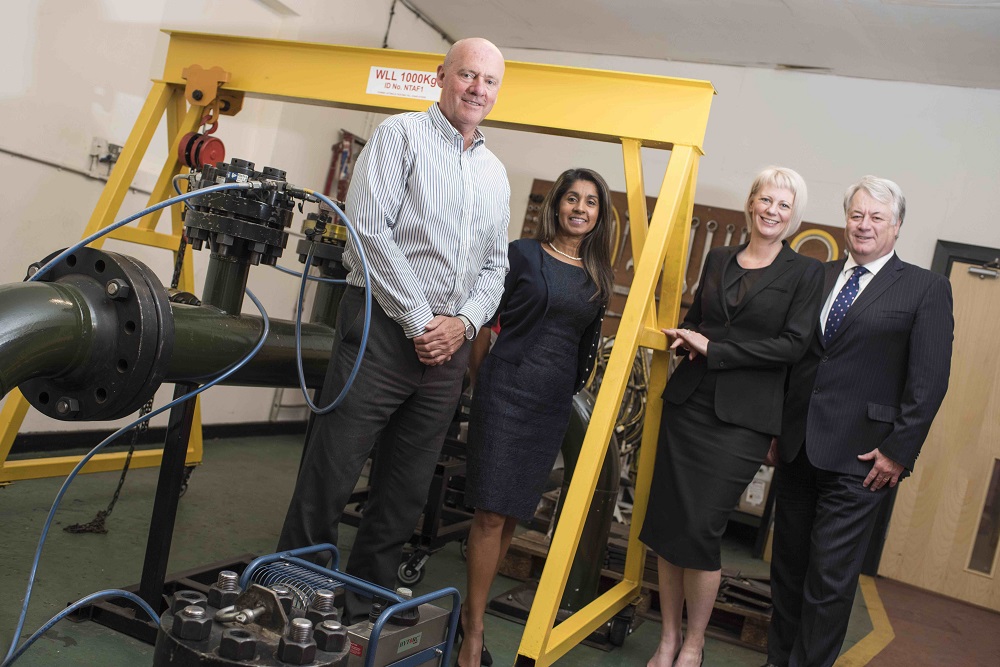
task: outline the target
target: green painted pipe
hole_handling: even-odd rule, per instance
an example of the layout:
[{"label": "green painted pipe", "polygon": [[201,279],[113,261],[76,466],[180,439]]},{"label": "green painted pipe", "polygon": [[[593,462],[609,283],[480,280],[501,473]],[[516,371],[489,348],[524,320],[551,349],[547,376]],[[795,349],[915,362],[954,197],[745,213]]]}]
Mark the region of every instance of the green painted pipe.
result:
[{"label": "green painted pipe", "polygon": [[[560,605],[560,610],[576,612],[597,598],[599,591],[600,573],[605,561],[606,549],[620,482],[620,466],[617,443],[613,435],[597,481],[595,490]],[[560,499],[565,499],[580,455],[594,405],[594,397],[585,389],[574,397],[571,419],[561,447],[564,463],[564,476],[561,490]],[[561,501],[554,521],[558,522],[562,507]]]},{"label": "green painted pipe", "polygon": [[[175,341],[165,380],[169,382],[206,382],[246,355],[257,342],[263,327],[260,316],[245,315],[229,315],[214,307],[171,304],[174,323]],[[298,387],[294,327],[294,322],[270,319],[271,327],[266,343],[250,362],[227,380],[224,384],[279,387]],[[333,329],[327,325],[302,323],[302,344],[303,366],[307,387],[319,387],[322,383],[331,353],[334,337]]]},{"label": "green painted pipe", "polygon": [[36,377],[60,375],[87,358],[86,350],[94,343],[94,330],[92,313],[79,287],[60,283],[31,282],[0,285],[0,387],[0,399],[23,381]]},{"label": "green painted pipe", "polygon": [[225,256],[213,252],[210,258],[201,300],[205,304],[213,305],[226,313],[239,314],[241,310],[249,275],[250,263],[245,257]]},{"label": "green painted pipe", "polygon": [[[99,284],[70,280],[57,283],[39,282],[0,285],[0,398],[21,383],[34,378],[58,376],[86,362],[96,350],[114,345],[114,327],[102,326],[104,294]],[[251,350],[258,340],[262,327],[260,316],[230,315],[215,307],[171,304],[175,341],[164,382],[205,382],[220,373]],[[298,387],[294,327],[294,322],[272,319],[270,333],[264,346],[250,362],[227,380],[226,384],[280,387]],[[308,387],[318,387],[322,384],[334,339],[333,329],[327,325],[303,323],[302,328],[303,367]]]}]

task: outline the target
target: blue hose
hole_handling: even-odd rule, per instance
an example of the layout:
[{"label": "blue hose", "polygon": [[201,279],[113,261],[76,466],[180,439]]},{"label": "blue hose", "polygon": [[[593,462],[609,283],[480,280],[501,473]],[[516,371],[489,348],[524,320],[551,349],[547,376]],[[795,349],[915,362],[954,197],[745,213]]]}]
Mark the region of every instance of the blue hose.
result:
[{"label": "blue hose", "polygon": [[185,201],[194,197],[223,190],[236,189],[253,189],[254,185],[250,183],[224,183],[189,192],[160,202],[98,231],[64,250],[40,268],[27,281],[37,281],[53,267],[81,248],[117,229],[144,216],[179,202]]},{"label": "blue hose", "polygon": [[[105,447],[130,429],[203,392],[226,379],[241,368],[260,351],[270,331],[270,321],[262,304],[248,288],[246,294],[260,311],[263,324],[263,330],[260,338],[254,348],[242,359],[236,362],[227,370],[211,381],[118,429],[86,454],[68,475],[57,494],[45,522],[29,575],[29,581],[17,627],[14,633],[11,645],[4,661],[0,667],[6,667],[13,662],[13,654],[24,625],[38,566],[45,541],[56,511],[71,483],[86,464]],[[114,591],[127,596],[124,591]],[[152,620],[159,620],[153,613]]]},{"label": "blue hose", "polygon": [[298,378],[301,392],[307,405],[313,413],[320,415],[328,414],[334,410],[342,403],[353,383],[361,367],[368,340],[371,317],[371,288],[370,271],[362,244],[355,228],[338,206],[323,194],[310,190],[304,190],[309,194],[321,200],[340,217],[352,238],[360,261],[364,279],[365,303],[364,322],[360,345],[354,364],[344,386],[336,398],[329,404],[321,408],[315,405],[308,394],[303,365],[301,336],[302,320],[302,311],[304,306],[305,292],[313,255],[314,243],[310,247],[303,270],[296,310],[295,325],[296,357]]},{"label": "blue hose", "polygon": [[[334,284],[345,284],[348,282],[345,279],[329,278],[308,275],[308,280],[318,282]],[[277,265],[272,266],[279,271],[298,278],[303,278],[303,272],[299,272]],[[310,255],[312,251],[310,248]]]}]

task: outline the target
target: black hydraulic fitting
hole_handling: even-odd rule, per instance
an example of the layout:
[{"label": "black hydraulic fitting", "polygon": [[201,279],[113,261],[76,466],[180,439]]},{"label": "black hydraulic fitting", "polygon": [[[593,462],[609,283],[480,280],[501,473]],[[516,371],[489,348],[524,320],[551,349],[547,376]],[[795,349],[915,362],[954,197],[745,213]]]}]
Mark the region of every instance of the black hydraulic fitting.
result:
[{"label": "black hydraulic fitting", "polygon": [[254,183],[260,187],[219,191],[190,198],[185,216],[185,232],[192,248],[199,251],[207,242],[215,255],[247,260],[252,264],[275,265],[287,242],[286,228],[290,225],[294,209],[294,198],[289,194],[284,170],[268,167],[256,172],[253,163],[235,157],[228,163],[218,163],[214,166],[207,165],[189,180],[192,191],[223,183]]}]

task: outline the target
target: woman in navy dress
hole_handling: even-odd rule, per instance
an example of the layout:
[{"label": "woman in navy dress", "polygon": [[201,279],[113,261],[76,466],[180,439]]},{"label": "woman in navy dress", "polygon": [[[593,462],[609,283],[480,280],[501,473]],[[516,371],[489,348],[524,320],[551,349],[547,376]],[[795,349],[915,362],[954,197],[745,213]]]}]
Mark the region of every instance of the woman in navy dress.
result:
[{"label": "woman in navy dress", "polygon": [[[510,268],[497,314],[500,332],[494,345],[478,368],[469,427],[466,503],[475,509],[467,550],[468,584],[461,620],[464,636],[457,663],[469,667],[492,662],[484,648],[483,620],[489,589],[508,547],[517,522],[532,517],[557,456],[569,422],[573,395],[581,389],[592,371],[604,311],[614,281],[610,260],[614,218],[608,188],[602,177],[589,169],[572,169],[563,173],[543,201],[539,239],[519,239],[509,245]],[[472,354],[485,355],[490,335],[484,327]]]},{"label": "woman in navy dress", "polygon": [[[692,667],[703,661],[704,636],[721,580],[720,540],[730,515],[767,454],[772,437],[779,433],[787,367],[802,357],[818,322],[824,273],[819,261],[795,253],[785,240],[798,230],[806,200],[806,187],[800,175],[790,169],[768,168],[757,175],[744,205],[749,237],[747,244],[714,248],[708,253],[693,303],[679,329],[664,329],[672,348],[685,354],[667,383],[650,496],[639,538],[657,554],[662,625],[660,645],[647,667]],[[687,636],[681,639],[681,619],[686,600]]]}]

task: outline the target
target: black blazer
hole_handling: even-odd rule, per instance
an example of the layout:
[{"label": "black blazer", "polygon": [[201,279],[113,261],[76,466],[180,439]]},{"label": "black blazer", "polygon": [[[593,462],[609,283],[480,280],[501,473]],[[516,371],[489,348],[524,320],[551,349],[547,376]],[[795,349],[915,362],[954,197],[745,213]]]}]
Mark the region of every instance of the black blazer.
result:
[{"label": "black blazer", "polygon": [[[543,249],[536,239],[520,239],[511,242],[508,247],[510,268],[505,280],[505,289],[497,310],[491,322],[499,320],[501,327],[500,333],[490,352],[511,363],[520,364],[535,330],[542,320],[548,308],[548,288],[542,271]],[[579,344],[576,382],[574,391],[579,392],[587,382],[594,367],[606,303],[602,303],[597,315],[584,332]]]},{"label": "black blazer", "polygon": [[[857,456],[877,448],[884,454],[911,471],[933,419],[945,395],[949,378],[954,326],[950,283],[945,277],[904,262],[894,255],[858,296],[829,345],[824,345],[818,329],[804,358],[791,369],[779,450],[781,460],[792,461],[805,441],[809,460],[816,468],[845,474],[868,475],[872,462],[857,460]],[[827,299],[846,260],[826,264],[825,295]]]},{"label": "black blazer", "polygon": [[784,242],[781,251],[737,307],[731,311],[726,302],[723,283],[725,269],[733,256],[747,246],[724,246],[711,250],[706,258],[698,290],[681,326],[698,331],[709,339],[708,355],[692,362],[685,356],[669,379],[662,397],[669,403],[680,404],[688,399],[708,372],[717,372],[714,406],[717,417],[722,421],[776,436],[780,431],[787,368],[804,354],[818,322],[823,284],[822,266],[819,261],[796,253]]}]

